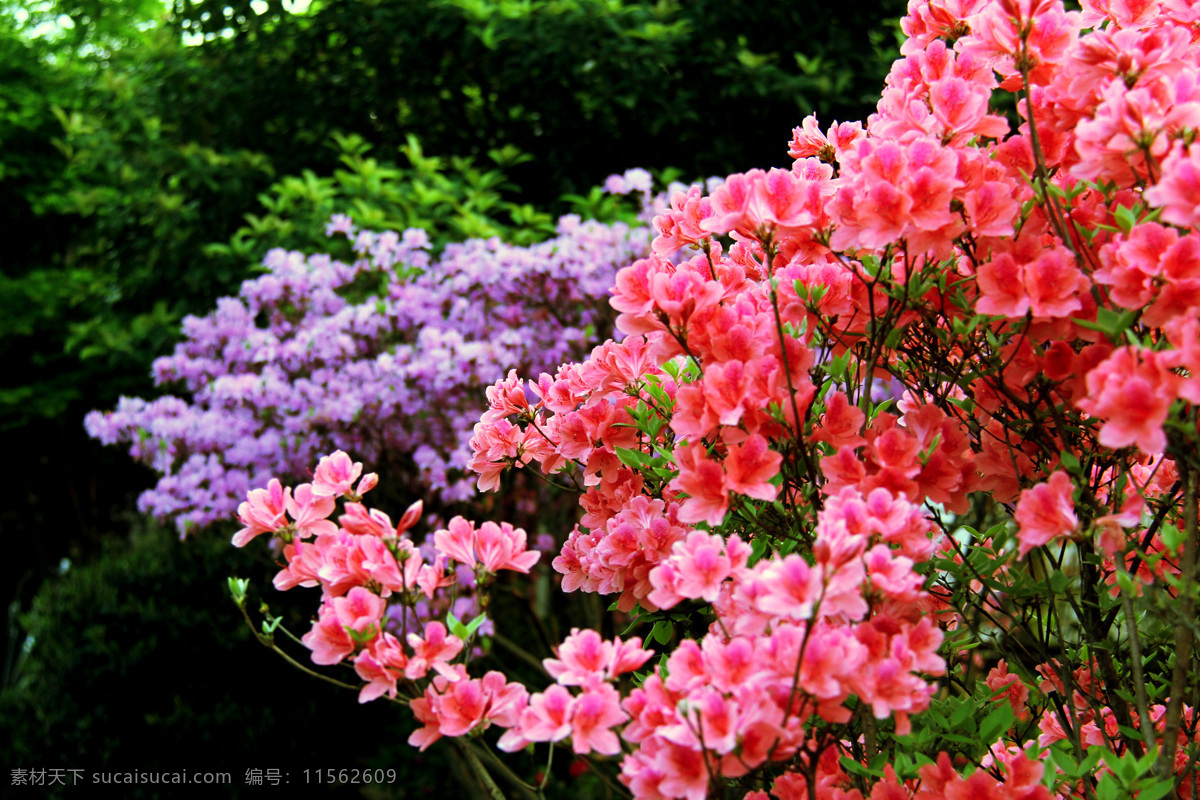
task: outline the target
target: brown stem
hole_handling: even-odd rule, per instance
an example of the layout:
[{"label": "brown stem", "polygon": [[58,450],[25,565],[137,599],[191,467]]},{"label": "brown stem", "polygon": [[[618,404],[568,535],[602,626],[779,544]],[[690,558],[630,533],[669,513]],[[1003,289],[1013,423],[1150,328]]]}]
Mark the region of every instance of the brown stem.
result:
[{"label": "brown stem", "polygon": [[[477,752],[486,757],[489,762],[509,784],[513,786],[525,800],[537,800],[539,793],[537,789],[526,783],[517,775],[485,745],[480,746],[468,742],[464,744],[464,749],[471,750],[473,755]],[[479,768],[483,768],[481,763]]]},{"label": "brown stem", "polygon": [[455,740],[457,748],[472,769],[492,800],[506,800],[504,795],[481,763],[472,746],[469,742]]},{"label": "brown stem", "polygon": [[492,638],[496,645],[506,650],[510,653],[531,666],[543,674],[548,674],[541,660],[525,650],[511,640],[495,632],[492,636]]},{"label": "brown stem", "polygon": [[1185,537],[1180,565],[1180,581],[1178,593],[1179,619],[1175,627],[1175,660],[1163,734],[1163,745],[1154,769],[1155,775],[1162,779],[1170,778],[1174,772],[1174,763],[1181,723],[1183,702],[1193,658],[1195,611],[1192,589],[1196,577],[1198,524],[1197,503],[1200,473],[1188,459],[1179,459],[1184,485],[1184,510]]},{"label": "brown stem", "polygon": [[[1126,624],[1130,639],[1130,656],[1135,688],[1135,694],[1144,744],[1147,749],[1152,749],[1155,745],[1153,725],[1150,717],[1148,700],[1142,666],[1143,659],[1132,599],[1129,593],[1121,586],[1120,591],[1126,618]],[[1126,575],[1130,574],[1125,568],[1123,554],[1119,554],[1114,561],[1118,570]],[[1110,684],[1114,686],[1120,685],[1114,681]]]},{"label": "brown stem", "polygon": [[256,629],[243,603],[239,603],[239,608],[248,626],[260,643],[277,654],[294,667],[311,676],[339,687],[358,691],[361,687],[345,683],[310,669],[293,658],[275,644],[272,637],[261,633]]}]

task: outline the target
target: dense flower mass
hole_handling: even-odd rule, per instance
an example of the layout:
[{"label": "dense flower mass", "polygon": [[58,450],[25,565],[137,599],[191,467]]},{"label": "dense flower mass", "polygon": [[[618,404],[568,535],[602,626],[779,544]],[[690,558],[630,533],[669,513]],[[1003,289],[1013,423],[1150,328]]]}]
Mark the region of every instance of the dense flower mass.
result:
[{"label": "dense flower mass", "polygon": [[[1146,528],[1145,510],[1179,516],[1178,453],[1194,448],[1194,358],[1200,302],[1194,283],[1192,144],[1198,124],[1196,14],[1185,3],[1065,11],[1057,1],[929,4],[915,0],[903,25],[910,38],[867,125],[836,124],[825,133],[811,117],[792,136],[793,167],[733,175],[711,193],[677,193],[654,223],[652,254],[617,273],[612,303],[625,339],[598,347],[589,359],[522,385],[509,376],[503,391],[538,401],[485,414],[471,441],[480,490],[495,489],[502,470],[527,468],[581,477],[583,517],[554,562],[566,589],[619,595],[619,608],[670,609],[687,600],[710,604],[718,616],[708,637],[683,641],[666,665],[664,681],[639,688],[626,738],[641,747],[625,759],[622,779],[639,796],[702,798],[722,776],[739,777],[771,758],[808,765],[795,780],[847,783],[848,775],[816,758],[823,746],[801,720],[851,723],[846,697],[906,731],[909,713],[924,709],[944,661],[935,652],[945,630],[1010,613],[1002,596],[968,604],[959,589],[984,586],[915,570],[931,558],[947,569],[981,568],[969,546],[989,548],[1009,571],[1051,549],[1109,556],[1088,579],[1112,583],[1148,548],[1156,565],[1179,576],[1184,556],[1160,543],[1161,521]],[[705,689],[725,668],[701,654],[734,646],[743,638],[760,657],[802,640],[769,678],[772,655],[756,660],[737,691]],[[971,517],[982,491],[1011,506],[1016,541],[998,541],[946,523]],[[1034,769],[1008,757],[1009,783],[972,774],[973,791],[1044,794]],[[962,780],[941,761],[917,796],[950,796]],[[1089,702],[1131,721],[1135,710],[1094,684]],[[1018,129],[990,109],[997,90],[1017,94]],[[1043,712],[1043,731],[1092,723]],[[767,724],[770,751],[754,751],[752,726]],[[922,645],[868,633],[880,627],[892,637],[921,629]],[[758,690],[791,703],[767,714]],[[680,246],[695,248],[691,259],[662,257]],[[789,554],[788,540],[803,542],[810,555]],[[779,797],[790,796],[786,775],[773,785]]]},{"label": "dense flower mass", "polygon": [[[610,324],[602,301],[616,269],[647,250],[647,230],[562,218],[557,238],[540,245],[519,248],[493,240],[452,245],[434,260],[423,232],[373,234],[334,224],[331,233],[352,235],[361,258],[350,266],[322,256],[272,250],[265,262],[266,274],[245,283],[238,298],[223,298],[212,316],[185,320],[185,341],[154,366],[159,384],[181,384],[193,398],[123,399],[115,412],[88,415],[88,432],[108,443],[129,442],[130,453],[162,474],[157,486],[140,498],[141,509],[176,522],[182,533],[229,517],[248,490],[265,486],[271,475],[301,477],[320,454],[340,448],[381,468],[395,466],[389,477],[416,476],[401,489],[431,491],[447,502],[468,497],[472,482],[463,476],[470,451],[467,445],[482,389],[514,368],[538,372],[585,353],[587,345]],[[317,476],[315,493],[331,492],[349,475]]]},{"label": "dense flower mass", "polygon": [[[616,638],[574,627],[544,666],[540,692],[492,671],[477,677],[468,663],[485,620],[412,614],[421,631],[386,631],[387,606],[413,610],[470,577],[484,609],[496,572],[537,570],[523,531],[506,523],[451,520],[421,551],[404,535],[420,508],[397,523],[361,502],[375,480],[344,454],[319,462],[310,486],[263,481],[239,507],[238,545],[267,532],[278,539],[287,563],[276,584],[322,586],[322,607],[305,641],[318,665],[354,661],[362,700],[405,694],[421,727],[409,741],[423,749],[442,737],[491,736],[502,751],[569,746],[574,756],[620,756],[618,780],[638,799],[741,797],[751,800],[958,800],[968,798],[1200,797],[1200,718],[1195,714],[1200,483],[1200,245],[1195,232],[1200,114],[1200,8],[1186,1],[1084,2],[1077,12],[1054,0],[913,0],[901,26],[908,38],[867,124],[802,122],[790,140],[791,169],[750,170],[712,186],[676,190],[653,219],[654,242],[612,277],[610,303],[621,335],[556,368],[514,358],[477,397],[482,410],[454,442],[479,491],[501,491],[504,474],[537,472],[548,482],[578,490],[581,513],[552,565],[564,591],[609,594],[631,628]],[[640,172],[610,180],[610,189],[647,191]],[[380,315],[413,313],[381,300]],[[250,372],[242,391],[267,391]],[[529,333],[541,353],[565,354]]]}]

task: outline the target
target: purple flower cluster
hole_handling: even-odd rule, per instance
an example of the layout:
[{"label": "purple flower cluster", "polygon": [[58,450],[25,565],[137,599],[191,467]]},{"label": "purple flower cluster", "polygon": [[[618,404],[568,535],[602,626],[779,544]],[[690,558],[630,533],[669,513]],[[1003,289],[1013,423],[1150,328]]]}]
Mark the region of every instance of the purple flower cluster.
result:
[{"label": "purple flower cluster", "polygon": [[221,299],[212,315],[185,319],[183,343],[153,366],[156,384],[182,383],[192,400],[170,396],[151,401],[123,397],[115,412],[91,412],[84,421],[89,434],[107,444],[129,443],[130,454],[162,474],[156,486],[142,495],[138,507],[162,519],[173,520],[182,534],[232,516],[249,489],[264,486],[272,476],[304,478],[320,456],[340,448],[389,476],[406,475],[411,483],[395,488],[417,496],[433,493],[445,503],[466,499],[474,494],[474,479],[465,472],[472,429],[485,407],[484,390],[515,368],[522,374],[552,373],[559,363],[580,360],[594,344],[611,336],[612,319],[607,297],[618,269],[647,254],[650,236],[647,228],[583,221],[571,215],[560,219],[556,238],[525,248],[490,239],[451,245],[434,260],[424,231],[358,233],[342,220],[330,232],[350,236],[361,259],[349,265],[326,256],[274,250],[265,259],[266,274],[244,283],[238,296]]}]

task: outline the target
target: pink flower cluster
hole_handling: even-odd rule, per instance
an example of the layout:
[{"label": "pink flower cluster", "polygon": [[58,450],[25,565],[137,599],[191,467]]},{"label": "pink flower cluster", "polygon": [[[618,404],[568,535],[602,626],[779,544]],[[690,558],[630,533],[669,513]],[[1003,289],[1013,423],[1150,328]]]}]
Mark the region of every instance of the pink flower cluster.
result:
[{"label": "pink flower cluster", "polygon": [[[409,539],[408,531],[421,519],[423,502],[413,503],[394,526],[386,512],[366,507],[358,500],[378,482],[373,473],[357,481],[363,468],[340,450],[319,460],[312,483],[286,489],[274,478],[266,489],[252,490],[237,511],[243,527],[232,539],[239,548],[265,532],[279,539],[286,564],[273,581],[279,591],[301,586],[322,588],[322,603],[313,627],[302,639],[317,665],[334,665],[350,658],[364,683],[359,702],[397,695],[397,680],[417,681],[433,670],[442,682],[457,683],[464,675],[462,666],[449,663],[463,651],[464,643],[437,621],[423,622],[419,633],[402,631],[400,639],[387,630],[389,604],[415,609],[420,598],[431,599],[440,591],[456,585],[455,564],[476,570],[476,585],[485,585],[498,570],[526,572],[539,560],[540,553],[527,551],[525,531],[485,521],[478,531],[473,523],[456,516],[447,529],[434,532],[430,558]],[[330,518],[342,498],[345,512],[334,522]]]},{"label": "pink flower cluster", "polygon": [[852,717],[846,702],[853,695],[879,719],[895,717],[897,731],[906,730],[908,716],[926,708],[934,688],[922,675],[942,675],[946,664],[937,653],[943,635],[927,614],[933,603],[912,567],[933,552],[929,521],[916,507],[877,488],[868,499],[847,488],[827,505],[818,524],[812,565],[798,555],[766,559],[748,567],[750,548],[735,535],[726,539],[696,531],[674,546],[672,555],[651,572],[652,602],[668,608],[687,598],[710,601],[718,617],[701,641],[684,639],[669,657],[665,674],[652,674],[625,704],[633,719],[622,735],[640,747],[623,761],[622,780],[640,797],[706,798],[712,779],[740,777],[769,761],[790,761],[806,745],[811,717],[842,724]]},{"label": "pink flower cluster", "polygon": [[[570,737],[573,752],[582,755],[594,752],[611,756],[621,752],[620,743],[612,728],[627,721],[629,717],[621,708],[621,696],[612,684],[620,675],[639,669],[654,653],[641,648],[641,639],[603,641],[596,631],[574,629],[560,646],[557,659],[544,659],[545,668],[557,682],[545,691],[531,696],[518,721],[501,739],[498,745],[502,750],[511,751],[521,749],[531,742],[557,742]],[[580,693],[574,696],[567,687],[579,687]]]}]

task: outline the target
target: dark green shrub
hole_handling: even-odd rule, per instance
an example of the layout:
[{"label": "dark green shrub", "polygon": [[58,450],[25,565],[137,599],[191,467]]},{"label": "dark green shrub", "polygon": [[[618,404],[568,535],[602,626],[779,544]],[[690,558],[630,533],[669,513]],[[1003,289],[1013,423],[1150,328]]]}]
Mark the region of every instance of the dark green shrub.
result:
[{"label": "dark green shrub", "polygon": [[512,145],[536,158],[512,175],[528,202],[542,205],[632,166],[684,168],[689,174],[722,174],[756,165],[784,163],[789,130],[814,110],[826,121],[864,118],[871,110],[895,50],[894,24],[906,7],[902,1],[838,6],[824,3],[592,0],[401,0],[383,1],[328,0],[304,15],[289,15],[275,2],[260,16],[245,2],[205,0],[178,5],[177,20],[184,30],[213,37],[199,49],[204,71],[181,73],[164,89],[174,100],[163,104],[186,129],[206,132],[207,142],[268,152],[282,173],[331,164],[318,147],[335,130],[357,133],[386,152],[404,144],[406,135],[415,134],[432,153],[482,157],[489,149]]},{"label": "dark green shrub", "polygon": [[[96,564],[72,568],[46,584],[21,622],[23,653],[10,686],[0,694],[0,748],[4,753],[6,781],[11,768],[79,768],[94,771],[228,771],[239,796],[252,796],[264,788],[244,786],[246,770],[275,768],[291,772],[291,787],[304,786],[303,769],[393,767],[403,776],[393,797],[423,796],[422,785],[436,796],[448,780],[444,772],[425,777],[404,744],[411,725],[406,710],[382,702],[360,708],[353,693],[320,683],[292,668],[254,641],[228,594],[225,578],[231,574],[253,576],[255,585],[269,586],[270,565],[253,563],[250,553],[233,549],[225,539],[180,543],[165,529],[142,531],[129,545],[110,545]],[[302,617],[311,611],[311,597],[281,595],[268,588],[266,597],[275,611],[290,616],[295,629],[307,629]],[[173,797],[156,786],[123,787],[125,797]],[[359,796],[357,788],[314,785],[307,787],[321,796]],[[328,736],[330,730],[374,730],[372,738]],[[78,797],[82,787],[61,794]]]}]

